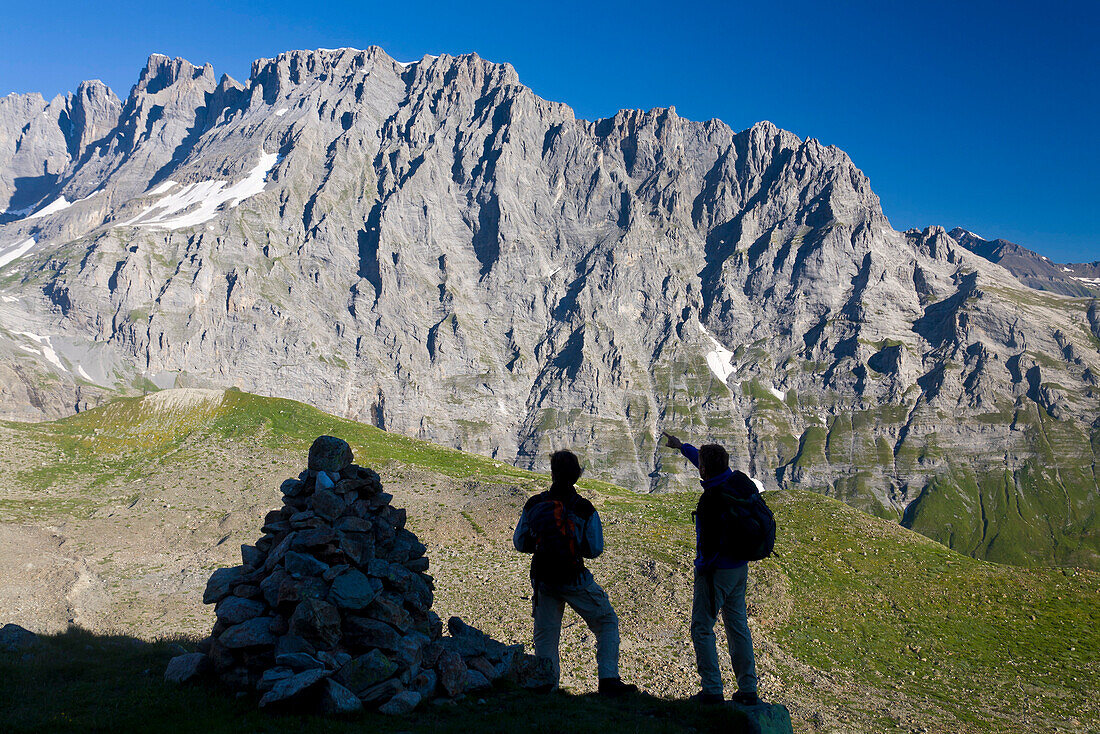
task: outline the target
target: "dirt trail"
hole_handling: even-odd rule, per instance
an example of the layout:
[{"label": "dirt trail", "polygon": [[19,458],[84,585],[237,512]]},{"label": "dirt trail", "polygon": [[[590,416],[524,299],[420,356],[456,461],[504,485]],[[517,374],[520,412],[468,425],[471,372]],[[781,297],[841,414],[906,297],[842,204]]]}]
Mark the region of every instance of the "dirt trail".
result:
[{"label": "dirt trail", "polygon": [[51,633],[65,630],[71,623],[95,630],[108,602],[105,585],[84,560],[67,554],[65,537],[50,529],[5,524],[0,526],[0,577],[5,580],[0,586],[0,618],[5,622],[14,622],[34,631]]}]

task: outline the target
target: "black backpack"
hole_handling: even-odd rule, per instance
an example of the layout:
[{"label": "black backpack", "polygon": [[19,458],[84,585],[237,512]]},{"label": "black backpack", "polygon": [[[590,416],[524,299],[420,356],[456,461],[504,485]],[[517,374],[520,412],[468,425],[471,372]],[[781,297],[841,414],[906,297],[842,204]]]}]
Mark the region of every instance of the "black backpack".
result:
[{"label": "black backpack", "polygon": [[575,583],[584,571],[584,564],[578,548],[576,523],[572,513],[574,502],[566,502],[549,494],[545,493],[529,506],[527,520],[531,534],[535,539],[534,557],[532,561],[531,574],[533,582],[555,585],[565,585]]},{"label": "black backpack", "polygon": [[[776,536],[776,524],[774,516],[754,482],[742,472],[736,470],[728,486],[734,492],[724,491],[712,493],[708,498],[708,513],[717,513],[717,518],[707,518],[707,525],[717,536],[717,551],[734,560],[757,561],[773,554]],[[699,508],[703,507],[703,498],[700,498]]]}]

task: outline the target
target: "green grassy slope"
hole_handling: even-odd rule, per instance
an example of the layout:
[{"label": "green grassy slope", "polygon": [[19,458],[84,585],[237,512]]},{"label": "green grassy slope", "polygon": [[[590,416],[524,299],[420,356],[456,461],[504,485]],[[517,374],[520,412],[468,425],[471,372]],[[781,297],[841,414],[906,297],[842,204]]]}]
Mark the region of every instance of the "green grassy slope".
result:
[{"label": "green grassy slope", "polygon": [[[921,725],[930,731],[1087,731],[1099,729],[1100,574],[1087,570],[1007,567],[963,556],[916,533],[809,491],[789,490],[766,495],[780,522],[779,556],[753,565],[750,605],[765,691],[789,705],[798,725],[808,731],[904,731]],[[352,443],[358,463],[420,473],[442,488],[448,480],[479,505],[440,507],[440,527],[450,513],[462,516],[463,533],[437,536],[436,517],[415,528],[437,550],[432,567],[444,583],[468,560],[491,582],[441,589],[440,598],[469,597],[475,620],[497,635],[514,634],[530,625],[522,601],[507,592],[522,588],[523,560],[505,554],[507,525],[516,512],[515,495],[494,495],[489,487],[516,486],[521,497],[546,479],[488,459],[442,448],[327,415],[300,403],[229,392],[222,399],[179,409],[151,409],[149,403],[134,398],[50,424],[4,424],[10,443],[25,459],[3,469],[15,481],[0,493],[0,521],[76,521],[119,499],[129,484],[153,481],[155,465],[202,466],[208,454],[234,447],[259,462],[289,452],[301,458],[317,434],[337,434]],[[661,677],[660,670],[690,670],[691,655],[686,633],[693,494],[643,496],[607,484],[585,483],[605,520],[608,550],[597,569],[624,620],[624,664],[647,689],[667,698],[695,685],[689,672],[674,687]],[[18,665],[4,658],[0,701],[16,702],[24,696]],[[206,722],[215,730],[239,711],[238,702],[213,702]],[[146,681],[170,710],[190,707],[196,693],[165,691]],[[26,725],[56,723],[60,708],[44,702],[38,714],[21,707]],[[461,711],[491,730],[507,718],[510,704],[501,703],[504,719],[468,706]],[[95,666],[84,677],[75,669],[64,674],[95,691]],[[84,722],[98,722],[102,712],[84,711]],[[495,566],[495,547],[508,566]]]}]

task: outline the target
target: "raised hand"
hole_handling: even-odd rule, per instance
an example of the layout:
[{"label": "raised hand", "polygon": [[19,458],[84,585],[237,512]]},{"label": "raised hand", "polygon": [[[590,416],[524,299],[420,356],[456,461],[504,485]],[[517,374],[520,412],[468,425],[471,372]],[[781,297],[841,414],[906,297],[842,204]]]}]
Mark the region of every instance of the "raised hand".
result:
[{"label": "raised hand", "polygon": [[675,449],[679,449],[682,445],[681,440],[677,437],[665,431],[662,431],[662,436],[666,438],[666,446]]}]

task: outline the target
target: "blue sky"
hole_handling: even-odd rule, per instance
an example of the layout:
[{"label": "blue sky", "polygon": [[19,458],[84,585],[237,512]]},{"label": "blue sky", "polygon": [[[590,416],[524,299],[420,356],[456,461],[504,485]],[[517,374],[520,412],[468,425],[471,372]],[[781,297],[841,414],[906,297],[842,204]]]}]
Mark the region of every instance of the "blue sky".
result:
[{"label": "blue sky", "polygon": [[966,227],[987,238],[1005,237],[1063,262],[1100,260],[1100,235],[1095,229],[1100,197],[1100,2],[1047,0],[1043,3],[925,0],[921,2],[772,0],[748,2],[461,2],[144,2],[43,2],[6,4],[0,17],[0,93],[38,91],[49,97],[72,89],[84,78],[100,78],[124,98],[151,51],[180,56],[244,80],[254,59],[294,48],[379,45],[400,61],[428,54],[470,52],[515,66],[522,80],[541,96],[566,103],[585,119],[609,116],[619,109],[675,106],[680,115],[694,119],[720,118],[738,131],[764,118],[797,134],[841,147],[870,178],[895,229],[934,224]]}]

